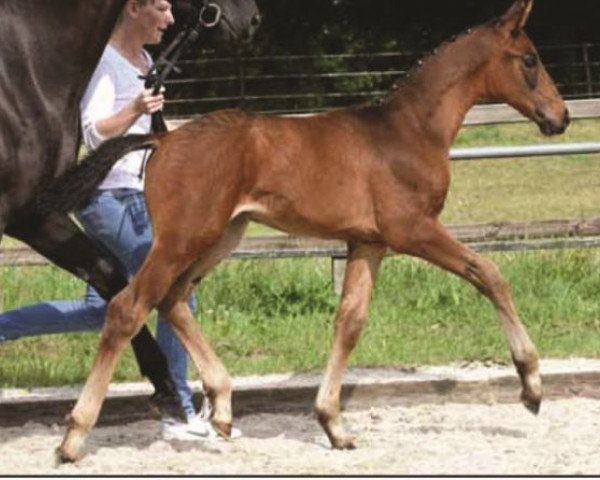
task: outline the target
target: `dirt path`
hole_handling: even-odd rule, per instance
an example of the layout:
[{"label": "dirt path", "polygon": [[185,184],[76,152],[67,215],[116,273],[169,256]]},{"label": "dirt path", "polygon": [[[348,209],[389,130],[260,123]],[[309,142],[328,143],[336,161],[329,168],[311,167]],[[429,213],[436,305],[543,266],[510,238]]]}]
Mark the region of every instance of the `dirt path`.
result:
[{"label": "dirt path", "polygon": [[346,412],[346,424],[360,433],[360,449],[353,451],[332,451],[314,419],[308,415],[264,414],[247,415],[236,422],[246,436],[232,443],[224,442],[196,446],[167,444],[159,439],[159,424],[155,421],[146,421],[120,426],[95,429],[89,443],[87,456],[77,465],[53,467],[53,450],[60,441],[62,428],[31,423],[19,428],[0,428],[0,474],[268,474],[596,474],[600,473],[600,401],[579,398],[545,402],[540,418],[533,417],[519,405],[425,405],[414,407],[375,408],[368,411]]}]

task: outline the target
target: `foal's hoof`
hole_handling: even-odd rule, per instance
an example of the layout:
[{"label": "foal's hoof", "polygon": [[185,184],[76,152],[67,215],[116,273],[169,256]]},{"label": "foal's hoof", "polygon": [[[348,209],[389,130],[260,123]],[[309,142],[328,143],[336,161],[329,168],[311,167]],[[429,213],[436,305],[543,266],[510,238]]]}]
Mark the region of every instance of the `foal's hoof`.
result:
[{"label": "foal's hoof", "polygon": [[214,429],[219,435],[220,436],[225,439],[230,440],[232,436],[232,424],[230,423],[221,422],[213,420],[211,423]]},{"label": "foal's hoof", "polygon": [[62,446],[55,449],[55,464],[57,467],[64,464],[74,463],[79,460],[79,456],[68,451]]},{"label": "foal's hoof", "polygon": [[538,415],[541,407],[541,398],[536,398],[523,394],[522,393],[521,400],[526,409],[530,411],[533,415]]},{"label": "foal's hoof", "polygon": [[331,438],[332,446],[333,448],[339,450],[353,450],[357,448],[356,441],[358,440],[353,436],[348,435],[343,437],[335,438]]}]

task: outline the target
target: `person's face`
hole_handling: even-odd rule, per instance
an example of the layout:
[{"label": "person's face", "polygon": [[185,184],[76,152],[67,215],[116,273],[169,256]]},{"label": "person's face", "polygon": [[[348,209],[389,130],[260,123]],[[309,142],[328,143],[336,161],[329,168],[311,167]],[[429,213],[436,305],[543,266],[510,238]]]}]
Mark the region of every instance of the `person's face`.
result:
[{"label": "person's face", "polygon": [[145,38],[144,44],[157,44],[161,42],[164,32],[170,25],[174,23],[174,19],[171,8],[171,3],[166,0],[151,0],[143,4],[136,2],[137,8],[136,22]]}]

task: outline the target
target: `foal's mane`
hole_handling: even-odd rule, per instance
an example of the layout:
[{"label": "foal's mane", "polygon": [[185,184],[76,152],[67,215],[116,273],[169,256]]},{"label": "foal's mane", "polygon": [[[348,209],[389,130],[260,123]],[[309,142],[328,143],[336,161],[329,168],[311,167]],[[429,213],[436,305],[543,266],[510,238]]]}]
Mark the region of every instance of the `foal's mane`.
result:
[{"label": "foal's mane", "polygon": [[[428,53],[409,69],[405,75],[397,80],[393,83],[390,91],[384,96],[369,102],[362,106],[383,106],[398,97],[401,97],[405,91],[412,88],[420,83],[424,75],[442,59],[444,58],[448,51],[463,41],[471,38],[484,30],[491,28],[498,24],[500,18],[498,17],[484,23],[473,27],[470,27],[458,34],[453,36]],[[482,59],[487,57],[487,50],[480,48],[473,50],[473,54],[470,58],[469,65],[465,68],[472,69],[477,68],[480,64]]]}]

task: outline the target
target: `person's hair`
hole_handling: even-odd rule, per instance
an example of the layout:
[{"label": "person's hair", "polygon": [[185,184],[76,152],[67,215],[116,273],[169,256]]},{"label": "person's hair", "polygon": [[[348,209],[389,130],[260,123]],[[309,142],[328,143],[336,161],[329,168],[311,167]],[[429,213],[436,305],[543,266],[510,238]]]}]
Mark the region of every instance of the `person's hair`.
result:
[{"label": "person's hair", "polygon": [[[143,6],[147,6],[145,5],[152,3],[152,4],[157,0],[134,0],[138,5]],[[123,16],[125,13],[125,8],[121,13],[121,15],[118,20],[117,24],[121,23]]]}]

